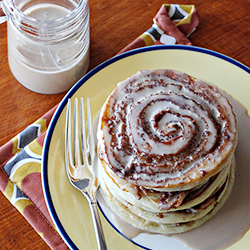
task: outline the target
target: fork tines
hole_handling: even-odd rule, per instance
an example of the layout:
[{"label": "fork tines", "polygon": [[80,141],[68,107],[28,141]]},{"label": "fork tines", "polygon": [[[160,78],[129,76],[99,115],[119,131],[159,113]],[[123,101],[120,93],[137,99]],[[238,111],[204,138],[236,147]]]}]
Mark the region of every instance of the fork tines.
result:
[{"label": "fork tines", "polygon": [[[93,169],[92,166],[94,161],[95,153],[95,142],[94,138],[90,102],[90,100],[87,96],[87,124],[85,119],[85,107],[83,98],[81,96],[80,101],[80,113],[79,108],[78,98],[75,98],[74,103],[74,109],[73,122],[74,120],[73,129],[73,143],[74,147],[71,147],[72,140],[71,136],[72,132],[71,119],[71,99],[68,99],[68,103],[66,119],[66,144],[68,148],[65,152],[68,152],[69,161],[71,166],[74,166],[74,171],[70,171],[70,174],[76,179],[81,179],[81,171],[79,168],[80,165],[86,165],[92,173]],[[73,152],[69,152],[70,148],[74,148]],[[79,127],[80,129],[80,137],[79,134]],[[79,113],[80,115],[80,122],[79,119]]]}]

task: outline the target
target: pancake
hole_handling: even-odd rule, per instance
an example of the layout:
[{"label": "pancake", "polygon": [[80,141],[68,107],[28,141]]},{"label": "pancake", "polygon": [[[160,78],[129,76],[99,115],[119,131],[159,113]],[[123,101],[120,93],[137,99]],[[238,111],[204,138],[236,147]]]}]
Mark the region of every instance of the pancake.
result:
[{"label": "pancake", "polygon": [[[143,194],[140,188],[142,188],[125,182],[119,178],[111,177],[110,173],[106,172],[109,170],[103,167],[100,171],[101,174],[100,177],[108,188],[111,193],[116,197],[121,197],[130,203],[142,208],[143,209],[149,211],[157,212],[168,211],[174,211],[187,209],[201,203],[211,195],[218,187],[220,185],[225,182],[225,180],[228,176],[230,169],[231,163],[227,168],[223,169],[219,174],[204,183],[204,184],[190,190],[185,191],[183,196],[183,191],[179,192],[161,192],[152,190],[143,190]],[[167,195],[167,197],[164,206],[160,203],[164,203],[164,199]]]},{"label": "pancake", "polygon": [[101,189],[109,205],[119,216],[138,228],[154,232],[159,232],[167,234],[186,231],[201,225],[214,214],[222,206],[229,195],[233,185],[235,161],[234,154],[237,143],[237,133],[236,118],[231,105],[218,88],[203,81],[179,71],[169,70],[143,70],[119,83],[107,99],[101,110],[97,134],[98,144],[98,156],[101,163],[100,172]]},{"label": "pancake", "polygon": [[184,210],[180,210],[175,212],[171,212],[155,213],[148,211],[129,203],[121,198],[119,199],[115,198],[102,180],[101,183],[101,187],[102,193],[107,203],[114,212],[122,219],[136,228],[144,231],[148,231],[153,233],[170,234],[182,233],[191,230],[200,226],[216,214],[219,210],[224,204],[229,196],[233,187],[234,179],[235,168],[235,164],[233,164],[230,169],[228,177],[221,187],[212,195],[206,200],[197,206]]}]

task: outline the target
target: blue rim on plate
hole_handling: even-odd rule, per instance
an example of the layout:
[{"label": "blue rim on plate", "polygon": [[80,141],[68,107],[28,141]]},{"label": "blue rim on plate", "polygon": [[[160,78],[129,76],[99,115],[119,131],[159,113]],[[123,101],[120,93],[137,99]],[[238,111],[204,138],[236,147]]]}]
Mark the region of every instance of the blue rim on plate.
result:
[{"label": "blue rim on plate", "polygon": [[[117,61],[135,54],[156,50],[187,50],[207,54],[219,58],[228,62],[242,69],[250,74],[250,68],[239,62],[229,57],[219,53],[206,49],[192,46],[174,45],[162,45],[158,46],[153,46],[145,47],[126,52],[110,59],[104,62],[89,72],[74,85],[65,96],[59,105],[53,116],[48,128],[46,137],[44,142],[42,162],[42,182],[45,199],[51,216],[55,224],[61,235],[71,249],[78,249],[74,242],[72,241],[63,227],[56,213],[55,208],[53,204],[52,199],[50,192],[48,180],[48,154],[52,136],[55,127],[58,119],[67,103],[67,99],[72,97],[75,92],[90,78],[97,73],[109,65],[114,63]],[[144,249],[151,250],[137,243],[123,235],[109,220],[105,214],[100,206],[99,207],[103,215],[108,222],[118,233],[132,242],[136,245]]]}]

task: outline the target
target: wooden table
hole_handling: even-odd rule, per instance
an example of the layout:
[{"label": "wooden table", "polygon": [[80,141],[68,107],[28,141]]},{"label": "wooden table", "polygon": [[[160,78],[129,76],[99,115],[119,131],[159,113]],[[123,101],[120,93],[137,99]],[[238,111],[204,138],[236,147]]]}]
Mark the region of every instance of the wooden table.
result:
[{"label": "wooden table", "polygon": [[[135,38],[152,26],[152,19],[163,3],[168,3],[157,0],[136,0],[138,1],[126,0],[121,1],[113,0],[89,0],[90,10],[91,46],[91,60],[90,69],[113,56]],[[214,0],[194,0],[191,2],[188,0],[178,0],[170,3],[189,4],[194,4],[198,10],[202,23],[190,37],[191,42],[196,46],[210,49],[221,53],[233,58],[250,67],[250,16],[249,12],[250,6],[250,0],[238,0],[236,5],[235,1],[227,0],[222,0],[218,1]],[[0,139],[0,146],[5,143],[55,105],[60,102],[65,93],[54,95],[43,95],[31,92],[18,83],[9,69],[7,55],[7,32],[6,23],[0,25],[0,65],[1,69],[0,86],[0,98],[1,102],[0,107],[1,120]],[[0,249],[50,249],[40,237],[4,196],[0,192]]]}]

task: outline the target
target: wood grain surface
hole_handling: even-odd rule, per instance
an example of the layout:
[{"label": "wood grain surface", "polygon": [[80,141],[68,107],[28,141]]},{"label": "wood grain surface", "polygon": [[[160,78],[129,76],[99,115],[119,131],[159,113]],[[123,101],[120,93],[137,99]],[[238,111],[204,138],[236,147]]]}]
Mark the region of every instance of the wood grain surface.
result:
[{"label": "wood grain surface", "polygon": [[[163,2],[159,0],[125,0],[121,1],[113,0],[89,0],[90,10],[91,47],[91,57],[90,70],[99,64],[113,56],[129,43],[149,28],[152,24],[152,19],[163,3],[190,4],[194,4],[196,7],[200,16],[201,24],[193,34],[189,37],[193,45],[213,50],[226,55],[250,67],[250,0],[240,0],[236,1],[226,0],[193,0],[192,2],[188,0],[175,0],[175,2]],[[7,49],[7,28],[6,23],[0,24],[0,65],[1,69],[0,84],[0,119],[1,123],[0,136],[0,146],[1,146],[59,102],[64,97],[65,93],[54,95],[43,95],[32,92],[21,85],[13,76],[8,66]],[[0,249],[50,249],[40,237],[4,196],[0,192]]]}]

